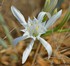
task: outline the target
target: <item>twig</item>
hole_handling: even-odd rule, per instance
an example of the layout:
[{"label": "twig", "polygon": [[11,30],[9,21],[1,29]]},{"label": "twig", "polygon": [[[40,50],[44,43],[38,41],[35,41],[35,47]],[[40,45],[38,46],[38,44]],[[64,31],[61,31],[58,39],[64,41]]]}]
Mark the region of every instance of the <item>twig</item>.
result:
[{"label": "twig", "polygon": [[[10,33],[16,29],[14,28],[8,33]],[[4,40],[8,37],[6,36],[2,39]]]},{"label": "twig", "polygon": [[63,53],[69,50],[70,50],[70,48],[65,48],[67,49],[63,49],[63,50],[59,52],[62,53]]},{"label": "twig", "polygon": [[34,66],[35,61],[39,50],[41,46],[40,42],[39,44],[36,51],[33,61],[31,66]]}]

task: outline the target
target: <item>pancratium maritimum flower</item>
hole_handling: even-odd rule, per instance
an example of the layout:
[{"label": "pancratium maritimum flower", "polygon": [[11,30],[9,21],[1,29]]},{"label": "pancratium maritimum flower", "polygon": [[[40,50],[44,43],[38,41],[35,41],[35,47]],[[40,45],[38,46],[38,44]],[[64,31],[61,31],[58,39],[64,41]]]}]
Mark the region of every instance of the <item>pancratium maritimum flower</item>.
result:
[{"label": "pancratium maritimum flower", "polygon": [[[40,12],[37,18],[34,17],[34,19],[32,21],[29,17],[28,19],[28,23],[26,22],[24,17],[20,12],[20,11],[13,6],[12,5],[11,10],[13,14],[17,19],[19,21],[21,25],[23,25],[25,29],[24,30],[20,30],[24,32],[23,36],[21,36],[13,40],[13,42],[15,45],[20,41],[28,38],[32,38],[32,40],[30,44],[28,46],[23,53],[22,60],[23,65],[24,64],[28,57],[31,51],[34,44],[34,41],[37,39],[40,41],[47,51],[48,53],[48,57],[49,59],[52,53],[52,48],[50,44],[42,38],[40,36],[45,33],[50,26],[54,23],[55,23],[56,20],[61,16],[62,10],[61,10],[57,13],[51,17],[50,13],[46,12]],[[46,21],[44,22],[42,22],[45,15],[47,15],[49,19],[47,22],[46,24]]]}]

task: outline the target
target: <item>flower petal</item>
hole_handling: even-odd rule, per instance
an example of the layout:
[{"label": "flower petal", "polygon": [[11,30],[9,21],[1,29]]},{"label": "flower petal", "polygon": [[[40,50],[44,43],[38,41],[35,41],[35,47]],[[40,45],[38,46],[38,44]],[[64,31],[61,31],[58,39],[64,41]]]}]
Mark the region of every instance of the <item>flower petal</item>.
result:
[{"label": "flower petal", "polygon": [[20,12],[20,11],[13,6],[11,6],[11,10],[13,14],[21,24],[22,25],[25,27],[27,23],[26,22],[24,17]]},{"label": "flower petal", "polygon": [[24,35],[17,38],[13,40],[13,43],[15,47],[17,43],[22,40],[29,38],[28,32],[25,32]]},{"label": "flower petal", "polygon": [[28,25],[31,25],[32,21],[33,22],[30,18],[29,16],[28,19]]},{"label": "flower petal", "polygon": [[47,21],[46,28],[50,27],[53,23],[54,24],[57,19],[61,16],[62,12],[62,10],[59,11],[59,12],[54,15]]},{"label": "flower petal", "polygon": [[50,44],[42,38],[40,37],[38,37],[38,39],[42,44],[44,46],[48,53],[48,60],[52,54],[52,48]]},{"label": "flower petal", "polygon": [[26,29],[23,29],[19,31],[26,32]]},{"label": "flower petal", "polygon": [[34,44],[34,41],[36,41],[32,39],[31,43],[30,43],[23,53],[22,59],[22,63],[23,65],[26,61],[31,51]]},{"label": "flower petal", "polygon": [[17,45],[19,41],[20,43],[20,41],[28,38],[28,36],[21,36],[13,40],[14,47],[15,45],[16,47],[16,43]]},{"label": "flower petal", "polygon": [[52,15],[48,12],[40,12],[37,18],[41,23],[42,21],[44,16],[47,15],[49,19],[51,16]]}]

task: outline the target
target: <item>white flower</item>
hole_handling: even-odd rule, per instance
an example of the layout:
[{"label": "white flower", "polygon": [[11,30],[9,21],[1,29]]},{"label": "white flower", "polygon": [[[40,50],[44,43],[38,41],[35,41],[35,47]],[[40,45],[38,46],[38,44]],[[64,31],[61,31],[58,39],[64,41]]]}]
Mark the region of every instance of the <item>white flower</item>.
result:
[{"label": "white flower", "polygon": [[[48,57],[49,59],[52,53],[52,48],[50,44],[42,38],[40,37],[42,33],[43,34],[44,34],[50,26],[54,23],[55,23],[56,20],[61,16],[62,10],[61,10],[57,13],[51,17],[50,13],[46,12],[40,12],[36,20],[35,16],[33,20],[32,21],[29,17],[28,19],[28,23],[26,22],[24,17],[20,12],[20,11],[13,6],[12,5],[11,10],[13,14],[17,19],[20,23],[20,24],[24,26],[25,29],[24,30],[20,30],[24,32],[24,35],[19,37],[15,39],[14,39],[13,43],[16,45],[19,41],[29,38],[32,38],[32,40],[30,44],[28,46],[23,53],[22,60],[23,65],[26,61],[31,51],[34,44],[34,41],[37,39],[40,41],[47,51],[48,53]],[[47,15],[49,19],[47,22],[46,24],[46,21],[44,22],[42,22],[43,18],[46,14]]]}]

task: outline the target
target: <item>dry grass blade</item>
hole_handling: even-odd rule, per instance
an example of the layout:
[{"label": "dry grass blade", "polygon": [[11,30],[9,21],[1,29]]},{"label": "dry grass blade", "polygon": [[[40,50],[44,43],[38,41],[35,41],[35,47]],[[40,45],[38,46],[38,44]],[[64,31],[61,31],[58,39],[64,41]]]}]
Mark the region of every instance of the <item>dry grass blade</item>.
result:
[{"label": "dry grass blade", "polygon": [[38,54],[38,53],[41,46],[40,42],[39,44],[36,51],[33,61],[31,66],[36,66],[34,65]]}]

